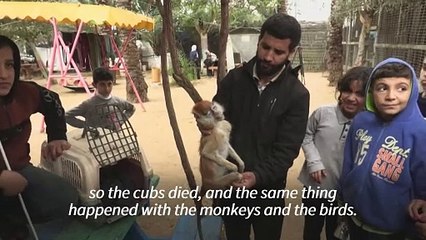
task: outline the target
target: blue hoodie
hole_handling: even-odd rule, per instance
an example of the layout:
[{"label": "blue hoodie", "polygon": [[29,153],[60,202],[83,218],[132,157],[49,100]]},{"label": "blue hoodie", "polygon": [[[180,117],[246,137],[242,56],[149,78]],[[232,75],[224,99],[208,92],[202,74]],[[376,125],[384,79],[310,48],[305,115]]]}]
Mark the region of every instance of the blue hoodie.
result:
[{"label": "blue hoodie", "polygon": [[402,63],[410,68],[412,77],[411,82],[412,90],[406,107],[389,122],[384,122],[375,112],[374,102],[370,91],[371,83],[371,76],[367,85],[366,106],[367,110],[356,115],[350,128],[345,146],[343,167],[340,181],[343,200],[353,206],[358,218],[367,224],[388,232],[397,232],[407,230],[412,223],[408,214],[408,205],[413,198],[426,199],[426,122],[423,118],[417,105],[418,86],[415,72],[409,64],[399,59],[390,58],[375,66],[372,74],[380,67],[388,63]]}]

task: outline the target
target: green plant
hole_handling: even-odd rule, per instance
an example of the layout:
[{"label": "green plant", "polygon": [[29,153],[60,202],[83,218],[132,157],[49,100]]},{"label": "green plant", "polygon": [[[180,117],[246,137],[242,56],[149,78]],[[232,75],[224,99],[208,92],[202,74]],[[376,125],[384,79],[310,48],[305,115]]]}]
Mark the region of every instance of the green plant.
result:
[{"label": "green plant", "polygon": [[[178,52],[178,58],[180,66],[184,75],[191,81],[195,80],[196,76],[196,71],[194,63],[189,60],[181,49]],[[173,75],[173,69],[170,65],[168,69],[168,74],[171,75]]]}]

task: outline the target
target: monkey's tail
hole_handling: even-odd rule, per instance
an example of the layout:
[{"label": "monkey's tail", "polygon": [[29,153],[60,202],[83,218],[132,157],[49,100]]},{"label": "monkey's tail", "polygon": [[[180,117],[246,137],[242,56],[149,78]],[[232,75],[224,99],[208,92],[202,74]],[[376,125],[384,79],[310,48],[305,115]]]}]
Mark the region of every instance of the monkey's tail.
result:
[{"label": "monkey's tail", "polygon": [[202,205],[202,201],[204,194],[204,190],[202,186],[201,189],[199,193],[199,195],[195,202],[196,207],[197,211],[197,227],[199,238],[199,240],[204,240],[204,238],[202,228],[201,217],[202,219],[201,213]]}]

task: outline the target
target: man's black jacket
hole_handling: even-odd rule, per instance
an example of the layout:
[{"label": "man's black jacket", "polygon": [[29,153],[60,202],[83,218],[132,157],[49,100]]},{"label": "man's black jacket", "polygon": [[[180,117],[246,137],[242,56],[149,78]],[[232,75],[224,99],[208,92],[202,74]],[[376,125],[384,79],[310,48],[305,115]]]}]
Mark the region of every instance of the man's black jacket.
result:
[{"label": "man's black jacket", "polygon": [[292,166],[294,159],[298,156],[305,134],[309,111],[309,92],[297,77],[297,73],[288,62],[286,68],[275,81],[270,82],[260,95],[257,85],[257,81],[253,77],[253,69],[255,57],[242,67],[231,70],[221,82],[214,100],[223,105],[225,109],[225,117],[233,126],[231,134],[231,144],[245,163],[246,171],[253,171],[256,177],[256,183],[255,188],[265,188],[269,189],[282,188],[285,184],[288,169]]}]

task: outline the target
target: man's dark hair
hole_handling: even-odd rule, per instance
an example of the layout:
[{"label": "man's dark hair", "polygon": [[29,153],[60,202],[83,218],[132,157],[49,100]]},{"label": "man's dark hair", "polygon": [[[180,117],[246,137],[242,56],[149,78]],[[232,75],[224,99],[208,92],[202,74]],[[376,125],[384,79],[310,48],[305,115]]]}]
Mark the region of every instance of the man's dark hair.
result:
[{"label": "man's dark hair", "polygon": [[366,85],[368,81],[370,75],[372,71],[371,67],[358,66],[360,67],[354,67],[348,70],[344,75],[338,82],[336,87],[336,91],[340,93],[343,92],[347,92],[351,91],[350,87],[353,81],[359,80],[362,84],[363,94],[365,94]]},{"label": "man's dark hair", "polygon": [[262,25],[260,34],[259,39],[260,39],[264,36],[265,32],[274,37],[280,39],[290,39],[291,42],[289,47],[291,51],[292,50],[299,45],[301,38],[301,27],[297,20],[293,17],[289,15],[281,13],[277,13],[267,19]]},{"label": "man's dark hair", "polygon": [[412,73],[409,67],[404,64],[398,63],[386,63],[375,70],[371,77],[371,84],[373,84],[376,80],[380,78],[397,77],[401,77],[409,79],[413,78],[412,77]]},{"label": "man's dark hair", "polygon": [[96,84],[101,81],[113,81],[113,76],[111,72],[107,69],[102,67],[98,68],[96,68],[93,72],[93,83]]}]

